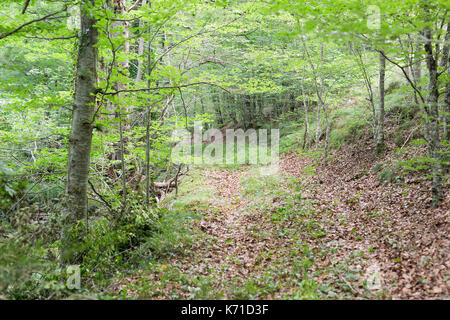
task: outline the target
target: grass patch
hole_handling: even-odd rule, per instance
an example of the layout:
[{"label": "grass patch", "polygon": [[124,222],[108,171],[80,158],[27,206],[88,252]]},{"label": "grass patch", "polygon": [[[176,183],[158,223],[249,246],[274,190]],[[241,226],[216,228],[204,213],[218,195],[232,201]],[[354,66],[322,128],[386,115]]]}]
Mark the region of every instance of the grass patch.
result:
[{"label": "grass patch", "polygon": [[169,205],[168,207],[180,210],[204,210],[210,208],[212,204],[211,200],[214,199],[214,191],[203,183],[205,179],[200,169],[192,169],[189,173],[182,181],[182,182],[179,186],[178,195],[176,196],[174,192],[168,195],[164,202]]},{"label": "grass patch", "polygon": [[331,117],[333,124],[332,130],[330,132],[329,143],[330,141],[330,147],[338,149],[346,143],[352,140],[360,137],[363,131],[367,126],[367,122],[365,119],[367,111],[361,106],[354,106],[346,108],[339,109],[333,113]]},{"label": "grass patch", "polygon": [[276,173],[271,175],[270,172],[271,168],[260,167],[256,167],[248,171],[247,175],[242,179],[241,184],[243,188],[242,194],[245,196],[251,197],[254,200],[260,200],[266,198],[271,198],[282,195],[283,191],[280,185],[284,183],[284,178]]}]

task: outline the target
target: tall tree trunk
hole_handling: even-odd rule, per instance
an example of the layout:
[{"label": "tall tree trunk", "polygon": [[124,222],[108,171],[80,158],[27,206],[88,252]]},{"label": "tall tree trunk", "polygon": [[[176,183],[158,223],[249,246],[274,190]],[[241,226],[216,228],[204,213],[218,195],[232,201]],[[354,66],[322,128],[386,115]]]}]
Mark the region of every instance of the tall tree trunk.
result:
[{"label": "tall tree trunk", "polygon": [[315,141],[316,147],[318,146],[320,138],[321,128],[321,107],[320,98],[317,105],[316,123]]},{"label": "tall tree trunk", "polygon": [[364,47],[360,46],[357,48],[352,49],[350,45],[351,49],[356,58],[357,63],[360,68],[364,80],[364,84],[368,95],[367,99],[370,105],[372,116],[372,120],[370,124],[371,126],[374,142],[376,145],[377,139],[377,121],[375,105],[374,100],[374,96],[372,86],[372,80],[366,64],[365,62],[364,53],[365,50]]},{"label": "tall tree trunk", "polygon": [[[446,88],[445,100],[444,109],[443,121],[444,139],[450,141],[450,132],[448,129],[448,125],[450,121],[450,81],[447,81]],[[450,67],[447,71],[447,75],[450,79]]]},{"label": "tall tree trunk", "polygon": [[61,262],[65,264],[76,263],[80,261],[80,257],[77,253],[77,247],[80,237],[73,225],[87,215],[88,202],[87,191],[93,126],[92,125],[95,111],[97,68],[97,52],[98,32],[95,27],[96,19],[90,15],[88,5],[95,5],[95,0],[84,0],[81,4],[81,25],[77,63],[74,100],[71,129],[69,141],[69,148],[66,191],[66,205],[63,216],[63,225],[61,239]]},{"label": "tall tree trunk", "polygon": [[[145,48],[144,47],[145,45],[143,36],[138,39],[138,62],[136,78],[136,82],[138,83],[142,81],[144,69],[143,67],[144,63],[143,58]],[[144,23],[141,18],[139,21],[139,28],[143,28],[144,27]],[[142,0],[142,6],[144,6],[147,4],[147,0]]]},{"label": "tall tree trunk", "polygon": [[442,177],[440,153],[439,119],[438,98],[438,65],[433,53],[432,38],[431,30],[427,28],[424,33],[425,39],[425,49],[429,80],[428,87],[429,96],[428,94],[427,104],[429,123],[429,131],[430,135],[428,145],[429,156],[432,160],[431,171],[432,169],[432,203],[433,207],[438,207],[439,203],[442,199]]},{"label": "tall tree trunk", "polygon": [[447,68],[447,76],[448,78],[446,82],[445,88],[445,99],[443,109],[442,121],[443,123],[443,139],[450,140],[450,133],[448,130],[448,126],[450,119],[450,82],[448,79],[450,79],[450,21],[447,25],[447,28],[445,40],[446,43],[443,49],[443,55],[442,64],[444,68]]},{"label": "tall tree trunk", "polygon": [[[318,92],[317,93],[318,98],[317,111],[317,117],[316,138],[316,146],[318,146],[321,134],[321,109],[324,108],[324,101],[322,100],[324,87],[324,80],[322,75],[321,74],[320,81],[320,88]],[[324,53],[324,47],[322,41],[320,44],[320,63],[323,63]],[[310,58],[310,62],[312,65],[312,62]],[[315,70],[312,71],[315,73]]]},{"label": "tall tree trunk", "polygon": [[378,112],[377,131],[376,150],[377,154],[383,153],[384,148],[384,129],[385,107],[385,72],[386,66],[384,54],[380,53],[379,56],[379,108]]},{"label": "tall tree trunk", "polygon": [[[324,102],[322,98],[323,94],[324,86],[324,80],[321,74],[320,81],[320,89],[318,83],[318,76],[316,73],[316,69],[312,61],[306,42],[304,38],[302,38],[303,47],[307,57],[313,73],[314,79],[314,85],[316,93],[318,99],[317,106],[317,122],[315,136],[315,142],[317,147],[319,143],[321,131],[321,110],[324,104]],[[320,63],[323,63],[324,53],[324,47],[322,41],[320,44]]]},{"label": "tall tree trunk", "polygon": [[[150,169],[150,149],[152,144],[150,138],[151,114],[151,108],[149,100],[147,103],[146,117],[146,131],[145,142],[146,146],[145,165],[145,189],[146,199],[145,201],[147,208],[150,204],[150,188],[153,187],[153,180],[151,176]],[[151,39],[147,43],[147,58],[146,73],[148,77],[147,82],[147,87],[151,87],[151,79],[150,81],[152,57],[151,59],[152,52],[151,47]],[[147,33],[151,34],[150,33],[150,26],[148,26]],[[151,7],[151,0],[148,1],[148,6]],[[142,5],[146,5],[146,0],[144,0]],[[141,38],[143,45],[143,38]],[[142,52],[144,50],[142,47]],[[155,192],[154,195],[156,197]]]},{"label": "tall tree trunk", "polygon": [[[422,75],[421,72],[421,58],[422,58],[420,53],[421,49],[421,45],[419,44],[415,45],[416,44],[411,44],[411,51],[413,51],[412,59],[413,60],[409,62],[410,64],[411,71],[412,77],[412,82],[413,80],[415,86],[420,90],[421,90],[420,79]],[[416,90],[413,90],[415,103],[420,106],[420,104],[418,94]],[[413,42],[412,38],[410,41]],[[419,36],[421,36],[420,33]]]}]

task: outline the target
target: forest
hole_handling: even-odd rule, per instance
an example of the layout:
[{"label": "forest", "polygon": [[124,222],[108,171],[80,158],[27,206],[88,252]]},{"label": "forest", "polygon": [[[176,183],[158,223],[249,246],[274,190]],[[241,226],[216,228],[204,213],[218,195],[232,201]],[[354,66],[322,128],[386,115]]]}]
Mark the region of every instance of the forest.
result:
[{"label": "forest", "polygon": [[0,0],[0,300],[120,299],[209,300],[331,300],[450,299],[450,147],[450,2],[441,0]]}]

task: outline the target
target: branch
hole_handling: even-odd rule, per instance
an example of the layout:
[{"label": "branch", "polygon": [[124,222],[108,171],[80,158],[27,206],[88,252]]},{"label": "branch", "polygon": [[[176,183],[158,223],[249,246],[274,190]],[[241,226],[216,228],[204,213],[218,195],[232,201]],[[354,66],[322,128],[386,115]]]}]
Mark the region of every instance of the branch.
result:
[{"label": "branch", "polygon": [[115,211],[111,205],[101,194],[97,192],[94,186],[91,182],[92,181],[88,180],[88,184],[89,184],[92,190],[100,199],[103,203],[107,206],[111,213],[115,213]]},{"label": "branch", "polygon": [[188,124],[187,109],[184,98],[183,97],[182,91],[181,88],[178,88],[179,94],[180,92],[180,96],[182,103],[182,105],[184,109],[185,115],[185,124],[187,130]]},{"label": "branch", "polygon": [[21,13],[24,14],[25,14],[25,13],[30,2],[30,0],[26,0],[25,4],[24,5],[23,9]]},{"label": "branch", "polygon": [[141,1],[142,0],[137,0],[130,8],[125,11],[129,12],[137,8],[137,7]]},{"label": "branch", "polygon": [[123,92],[127,93],[136,92],[154,91],[158,90],[167,89],[178,89],[202,84],[214,86],[218,87],[228,93],[230,93],[230,91],[217,84],[207,82],[199,81],[201,82],[197,82],[186,84],[175,86],[167,86],[153,87],[137,89],[127,89],[119,90],[112,92],[105,92],[99,88],[96,93],[100,93],[105,96],[109,95],[113,96]]},{"label": "branch", "polygon": [[26,36],[24,37],[30,39],[47,40],[51,41],[54,40],[67,40],[72,39],[77,37],[77,35],[73,35],[71,36],[66,36],[49,38],[45,37],[31,36]]},{"label": "branch", "polygon": [[205,34],[213,33],[231,24],[241,18],[243,16],[238,16],[240,17],[235,18],[221,26],[218,27],[211,30],[203,30],[197,33],[191,35],[181,40],[177,43],[176,43],[171,46],[157,58],[155,60],[150,68],[151,71],[155,68],[159,61],[163,59],[163,57],[167,55],[168,53],[181,44],[197,36],[199,36]]},{"label": "branch", "polygon": [[308,58],[309,63],[313,72],[314,82],[316,92],[317,96],[320,101],[323,106],[324,104],[324,103],[322,99],[322,90],[319,91],[317,81],[316,69],[315,68],[310,55],[305,41],[303,37],[302,38],[302,42],[306,53]]},{"label": "branch", "polygon": [[23,28],[31,24],[45,20],[55,15],[65,11],[67,9],[65,8],[59,11],[55,12],[54,12],[45,16],[44,17],[35,19],[28,22],[7,33],[3,34],[0,35],[0,39],[6,38],[7,37],[19,31]]},{"label": "branch", "polygon": [[40,183],[43,180],[44,176],[41,176],[39,180],[34,183],[23,195],[19,200],[14,203],[6,214],[6,217],[8,217],[10,213],[14,210],[17,205],[21,203],[34,187]]},{"label": "branch", "polygon": [[422,103],[425,103],[425,100],[420,90],[418,89],[410,78],[404,67],[402,66],[398,63],[386,56],[384,52],[382,50],[376,49],[374,49],[378,52],[387,60],[402,70],[403,73],[409,83],[414,90],[415,91],[417,92],[420,97],[422,101]]}]

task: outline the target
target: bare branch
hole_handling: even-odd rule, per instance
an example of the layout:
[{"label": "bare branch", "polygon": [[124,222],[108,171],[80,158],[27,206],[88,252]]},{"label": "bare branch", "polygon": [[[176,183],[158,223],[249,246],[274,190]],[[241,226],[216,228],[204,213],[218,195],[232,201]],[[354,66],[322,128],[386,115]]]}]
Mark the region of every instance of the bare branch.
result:
[{"label": "bare branch", "polygon": [[419,90],[411,79],[406,71],[404,66],[402,66],[398,63],[386,56],[384,52],[382,50],[374,49],[378,52],[387,60],[399,68],[400,68],[407,80],[413,89],[417,92],[420,97],[422,102],[425,103],[425,100],[420,90]]},{"label": "bare branch", "polygon": [[129,12],[137,8],[137,7],[141,1],[142,0],[137,0],[130,8],[125,11]]}]

